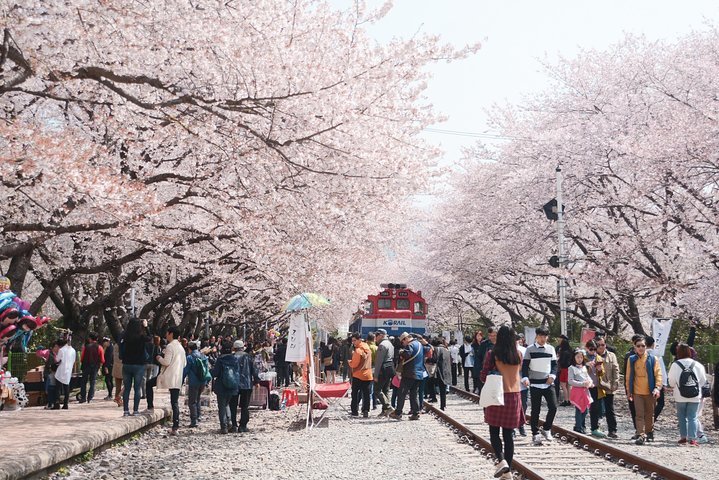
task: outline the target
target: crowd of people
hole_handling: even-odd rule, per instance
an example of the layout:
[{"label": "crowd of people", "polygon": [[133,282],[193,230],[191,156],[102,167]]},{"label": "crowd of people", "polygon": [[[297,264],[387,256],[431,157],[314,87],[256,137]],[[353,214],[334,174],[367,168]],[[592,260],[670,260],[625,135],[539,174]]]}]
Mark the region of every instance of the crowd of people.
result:
[{"label": "crowd of people", "polygon": [[[599,336],[576,348],[572,348],[567,337],[561,336],[556,350],[549,342],[549,331],[543,327],[536,328],[534,342],[527,345],[522,334],[505,326],[487,329],[487,338],[480,332],[463,338],[463,344],[441,337],[433,338],[405,333],[395,338],[382,329],[363,337],[355,332],[345,343],[332,338],[319,349],[326,381],[333,382],[338,369],[343,380],[349,376],[352,382],[351,415],[368,417],[369,411],[381,405],[380,415],[401,421],[405,404],[409,395],[409,420],[419,420],[423,401],[436,402],[439,395],[441,410],[446,409],[446,395],[450,385],[456,386],[463,376],[465,390],[481,394],[487,375],[501,373],[505,404],[485,408],[484,415],[490,431],[490,438],[499,462],[496,474],[499,478],[510,478],[515,435],[525,436],[526,410],[530,407],[529,423],[533,443],[538,446],[552,441],[551,429],[559,407],[574,407],[575,431],[601,438],[619,439],[614,399],[620,388],[625,389],[634,427],[632,438],[638,446],[654,440],[654,423],[663,409],[665,392],[670,392],[675,400],[679,434],[678,443],[695,446],[708,441],[699,419],[704,401],[711,393],[705,370],[691,345],[694,339],[693,327],[686,343],[674,343],[669,350],[675,359],[668,371],[661,356],[653,349],[655,341],[651,336],[636,335],[632,340],[632,347],[624,356],[624,371],[620,365],[616,353],[603,336]],[[539,421],[544,402],[546,409],[542,428]],[[599,425],[606,421],[606,431]],[[624,376],[624,384],[620,380],[620,371]],[[589,432],[585,427],[589,415]]]},{"label": "crowd of people", "polygon": [[[99,341],[97,333],[90,332],[80,354],[81,385],[76,398],[79,403],[94,402],[98,374],[103,376],[107,390],[106,401],[114,401],[123,411],[123,416],[140,415],[141,400],[146,400],[146,411],[154,411],[155,388],[169,391],[172,414],[171,435],[177,435],[180,425],[180,390],[186,385],[190,428],[195,428],[202,419],[201,395],[210,387],[217,398],[219,423],[222,434],[248,431],[250,399],[253,387],[260,382],[259,373],[268,371],[273,352],[268,341],[253,347],[231,337],[212,337],[199,341],[189,338],[181,338],[178,327],[169,327],[162,338],[149,334],[146,320],[130,319],[120,341],[116,343],[105,337]],[[78,356],[67,337],[56,340],[48,353],[44,368],[44,377],[47,400],[46,409],[68,409],[73,373]]]},{"label": "crowd of people", "polygon": [[[662,356],[656,355],[653,337],[637,335],[632,338],[632,347],[624,356],[624,383],[619,382],[621,369],[616,352],[601,335],[574,349],[566,337],[561,336],[556,350],[549,342],[549,331],[543,327],[536,328],[534,341],[527,345],[522,335],[507,326],[487,329],[486,339],[482,332],[457,340],[406,333],[393,338],[382,328],[363,337],[357,332],[342,340],[331,338],[316,351],[323,381],[331,383],[351,378],[351,416],[368,418],[371,410],[381,409],[378,416],[402,421],[405,405],[409,401],[408,419],[419,420],[423,402],[436,403],[444,411],[449,387],[464,381],[465,390],[480,394],[489,374],[501,374],[504,404],[485,407],[484,415],[498,462],[497,478],[509,478],[516,435],[526,436],[526,409],[530,407],[529,424],[534,445],[552,441],[551,430],[558,407],[572,406],[575,411],[574,431],[602,438],[618,439],[614,397],[624,387],[634,426],[632,439],[639,445],[654,441],[654,424],[664,408],[665,393],[674,395],[680,444],[695,446],[708,441],[700,420],[704,399],[712,394],[704,368],[692,346],[696,332],[692,329],[686,343],[674,343],[669,350],[675,358],[668,371]],[[286,361],[287,339],[282,339],[273,346],[265,341],[254,348],[232,338],[212,337],[199,341],[181,338],[176,327],[168,328],[164,338],[149,335],[146,322],[132,318],[117,345],[90,332],[80,354],[82,381],[77,399],[80,403],[94,401],[96,376],[104,375],[108,400],[115,400],[126,415],[138,415],[141,401],[145,398],[148,410],[153,410],[154,388],[168,389],[173,412],[171,434],[177,434],[180,420],[179,392],[186,381],[191,429],[202,420],[201,394],[210,386],[217,398],[220,433],[248,432],[250,398],[253,386],[259,383],[259,373],[269,371],[273,362],[278,386],[291,384],[298,375],[294,364]],[[76,353],[68,341],[61,339],[54,343],[44,369],[49,409],[67,408]],[[543,425],[539,426],[543,402],[547,405]],[[599,424],[606,421],[606,433]],[[586,416],[590,425],[586,431]]]}]

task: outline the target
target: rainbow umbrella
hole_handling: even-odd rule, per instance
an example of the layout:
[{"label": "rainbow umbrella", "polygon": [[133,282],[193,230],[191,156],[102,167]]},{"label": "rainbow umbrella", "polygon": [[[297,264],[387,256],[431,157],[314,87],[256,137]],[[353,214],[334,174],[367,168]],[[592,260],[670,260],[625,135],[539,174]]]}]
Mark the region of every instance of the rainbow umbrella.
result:
[{"label": "rainbow umbrella", "polygon": [[284,307],[285,312],[295,311],[328,305],[330,304],[330,300],[321,295],[314,293],[301,293],[291,298]]}]

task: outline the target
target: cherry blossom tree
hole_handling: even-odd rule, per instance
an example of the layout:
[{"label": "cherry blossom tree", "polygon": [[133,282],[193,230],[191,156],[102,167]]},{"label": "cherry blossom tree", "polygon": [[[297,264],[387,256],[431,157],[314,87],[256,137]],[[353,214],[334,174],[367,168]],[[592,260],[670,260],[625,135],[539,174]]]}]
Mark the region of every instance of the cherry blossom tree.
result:
[{"label": "cherry blossom tree", "polygon": [[496,146],[479,145],[469,152],[468,173],[455,180],[453,198],[441,207],[429,258],[440,266],[436,285],[448,299],[465,298],[472,306],[492,302],[495,314],[502,313],[514,322],[533,316],[549,321],[559,316],[555,283],[561,271],[546,264],[549,256],[556,253],[555,227],[544,219],[540,209],[554,194],[554,168],[561,164],[566,175],[564,185],[570,261],[568,271],[570,303],[574,317],[591,326],[617,333],[627,328],[643,334],[652,316],[715,317],[718,309],[712,291],[717,274],[716,251],[717,153],[716,54],[717,29],[709,28],[673,43],[653,42],[631,36],[607,51],[590,51],[545,67],[555,83],[548,91],[517,106],[497,107],[493,112],[493,126],[508,140]]},{"label": "cherry blossom tree", "polygon": [[400,243],[401,216],[387,222],[386,204],[399,205],[425,185],[437,151],[417,138],[418,131],[439,119],[424,96],[427,63],[461,58],[479,47],[457,50],[425,35],[380,46],[367,37],[365,27],[383,17],[390,5],[373,12],[357,1],[351,10],[339,11],[320,1],[244,1],[74,2],[70,4],[32,0],[4,3],[3,43],[0,52],[0,103],[3,113],[4,165],[2,197],[6,206],[0,253],[17,288],[32,286],[37,310],[49,299],[62,315],[66,325],[81,330],[106,324],[115,335],[120,331],[129,288],[137,286],[138,314],[151,319],[157,329],[170,322],[197,333],[208,312],[227,327],[276,318],[284,299],[301,290],[320,291],[334,300],[336,312],[343,312],[374,284],[384,260],[382,249]]}]

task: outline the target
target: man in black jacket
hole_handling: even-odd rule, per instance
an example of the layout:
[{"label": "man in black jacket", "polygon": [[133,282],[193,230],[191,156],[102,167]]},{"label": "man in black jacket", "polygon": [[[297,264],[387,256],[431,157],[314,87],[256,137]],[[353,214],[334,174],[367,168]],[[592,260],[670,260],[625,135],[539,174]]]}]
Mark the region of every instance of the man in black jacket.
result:
[{"label": "man in black jacket", "polygon": [[277,386],[289,386],[289,379],[287,365],[285,358],[286,357],[287,343],[287,338],[283,338],[277,348],[274,356],[275,366],[277,374]]}]

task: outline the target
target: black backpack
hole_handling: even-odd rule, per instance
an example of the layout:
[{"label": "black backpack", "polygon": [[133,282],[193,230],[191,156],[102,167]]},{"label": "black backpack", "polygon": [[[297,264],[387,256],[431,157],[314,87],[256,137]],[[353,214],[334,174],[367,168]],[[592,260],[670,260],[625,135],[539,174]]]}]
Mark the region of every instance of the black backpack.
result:
[{"label": "black backpack", "polygon": [[276,411],[280,410],[281,406],[280,397],[278,393],[276,391],[272,391],[269,397],[269,409],[275,411]]},{"label": "black backpack", "polygon": [[687,398],[693,398],[699,396],[700,392],[700,387],[696,376],[693,370],[693,367],[695,362],[693,361],[687,366],[682,365],[679,361],[674,361],[682,370],[679,379],[678,386],[681,396]]}]

